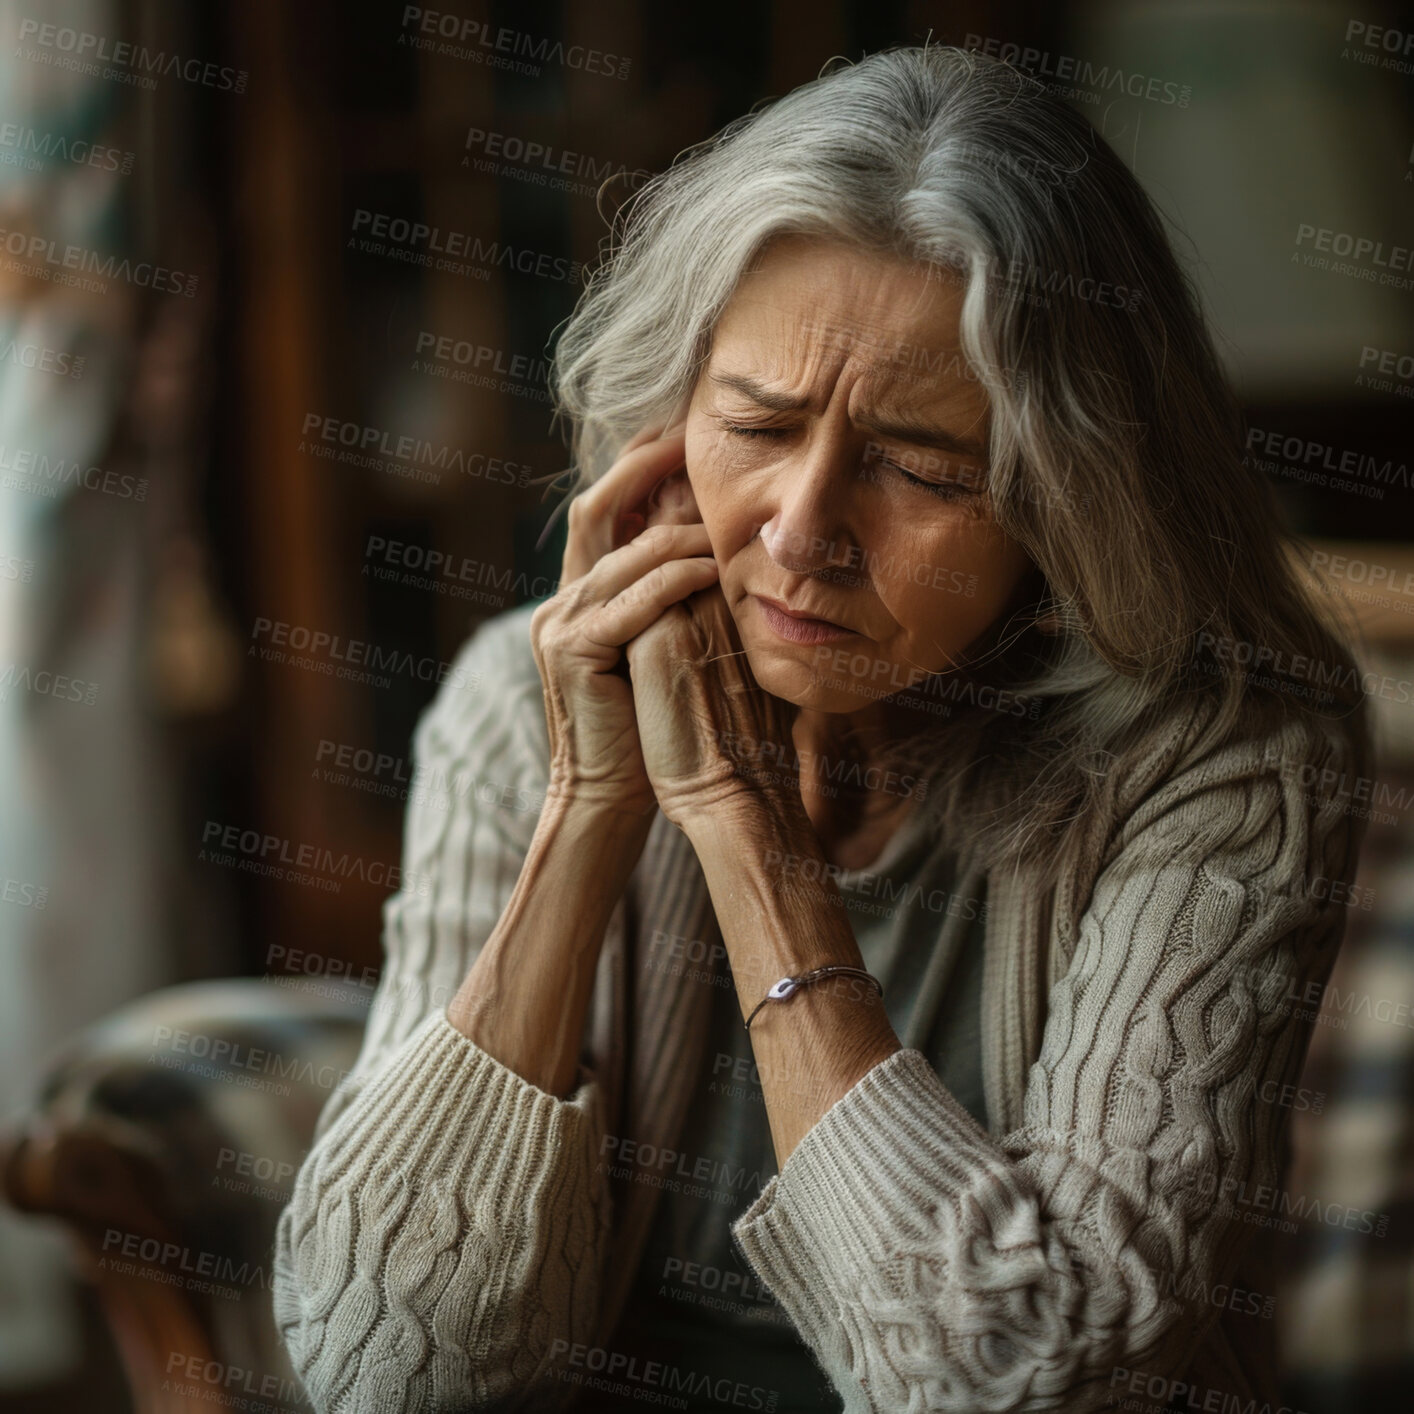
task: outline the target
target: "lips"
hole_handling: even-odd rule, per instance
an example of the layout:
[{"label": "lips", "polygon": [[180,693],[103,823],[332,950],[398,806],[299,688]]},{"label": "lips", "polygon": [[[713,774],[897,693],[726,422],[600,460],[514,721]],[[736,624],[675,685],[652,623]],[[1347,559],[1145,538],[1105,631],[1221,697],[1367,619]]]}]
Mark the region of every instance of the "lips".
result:
[{"label": "lips", "polygon": [[847,626],[837,621],[812,613],[790,607],[784,602],[758,593],[755,597],[770,605],[781,613],[807,624],[816,624],[848,631]]}]

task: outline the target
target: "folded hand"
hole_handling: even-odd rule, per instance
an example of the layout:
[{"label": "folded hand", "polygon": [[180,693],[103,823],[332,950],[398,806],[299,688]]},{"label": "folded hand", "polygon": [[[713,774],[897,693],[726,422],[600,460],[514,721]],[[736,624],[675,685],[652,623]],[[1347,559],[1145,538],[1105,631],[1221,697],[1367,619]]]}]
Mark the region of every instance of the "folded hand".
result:
[{"label": "folded hand", "polygon": [[[797,712],[795,705],[768,693],[755,681],[720,585],[715,583],[671,606],[626,645],[638,731],[647,773],[662,812],[682,828],[703,812],[726,808],[765,808],[797,820],[804,812],[796,772],[780,763],[794,760],[791,729]],[[662,520],[682,523],[698,519],[685,471],[666,480],[647,518],[650,525]]]}]

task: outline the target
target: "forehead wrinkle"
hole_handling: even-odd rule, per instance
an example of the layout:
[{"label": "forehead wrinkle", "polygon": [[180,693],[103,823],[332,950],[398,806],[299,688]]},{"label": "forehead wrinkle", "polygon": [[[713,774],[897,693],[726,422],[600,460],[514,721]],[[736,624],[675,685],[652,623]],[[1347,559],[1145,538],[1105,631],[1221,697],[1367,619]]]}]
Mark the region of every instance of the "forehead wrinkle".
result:
[{"label": "forehead wrinkle", "polygon": [[[863,378],[857,378],[844,384],[845,415],[851,424],[875,435],[890,437],[915,445],[938,447],[981,458],[986,456],[988,407],[950,407],[958,400],[945,397],[921,407],[911,407],[894,399],[868,396]],[[771,395],[777,393],[782,400],[777,411],[791,411],[804,407],[817,412],[821,401],[813,389],[789,389],[779,381],[756,378],[749,374],[723,372],[710,375],[713,383],[763,406],[776,406]],[[839,378],[831,384],[826,406],[840,394]],[[944,385],[933,390],[941,394],[967,389],[950,390]],[[738,382],[756,387],[734,386]]]},{"label": "forehead wrinkle", "polygon": [[827,332],[831,341],[845,341],[883,348],[902,343],[950,352],[958,347],[958,302],[932,285],[899,287],[867,277],[869,272],[851,264],[822,286],[787,285],[780,289],[773,278],[764,289],[739,286],[723,313],[723,323],[730,324],[743,314],[777,318],[784,324]]},{"label": "forehead wrinkle", "polygon": [[[984,443],[989,402],[973,382],[958,376],[928,377],[915,369],[913,359],[925,354],[927,363],[963,361],[957,338],[925,343],[907,337],[885,317],[872,318],[858,311],[842,317],[828,314],[822,319],[810,308],[767,298],[747,298],[724,319],[709,362],[709,381],[725,392],[721,373],[747,378],[769,391],[806,401],[814,409],[834,401],[844,380],[848,416],[853,422],[914,420],[932,424],[964,440],[976,430]],[[923,337],[936,334],[936,327],[916,330]],[[734,396],[751,397],[745,390],[736,390]],[[959,417],[966,419],[966,427],[956,425]]]},{"label": "forehead wrinkle", "polygon": [[[722,374],[748,379],[767,390],[817,403],[825,390],[826,399],[839,382],[849,360],[846,354],[798,337],[798,332],[787,328],[784,339],[756,331],[738,340],[727,340],[728,351],[715,344],[708,368],[709,377],[716,387],[722,388]],[[749,396],[743,390],[738,396]]]},{"label": "forehead wrinkle", "polygon": [[931,400],[918,405],[886,400],[871,400],[866,396],[850,400],[848,415],[854,425],[878,431],[879,435],[892,436],[912,445],[945,447],[951,443],[958,454],[986,458],[988,443],[988,410],[985,406],[976,409],[953,398]]},{"label": "forehead wrinkle", "polygon": [[957,331],[950,328],[940,336],[936,322],[899,319],[896,309],[881,310],[877,316],[868,311],[856,308],[845,314],[800,307],[784,309],[762,301],[761,307],[768,319],[774,315],[785,338],[818,346],[826,350],[845,353],[858,360],[886,365],[897,360],[901,351],[909,355],[925,354],[932,357],[961,355],[961,348]]},{"label": "forehead wrinkle", "polygon": [[849,400],[849,415],[855,423],[924,423],[964,440],[976,430],[985,444],[990,401],[981,386],[957,374],[931,376],[884,360],[874,360],[853,386]]}]

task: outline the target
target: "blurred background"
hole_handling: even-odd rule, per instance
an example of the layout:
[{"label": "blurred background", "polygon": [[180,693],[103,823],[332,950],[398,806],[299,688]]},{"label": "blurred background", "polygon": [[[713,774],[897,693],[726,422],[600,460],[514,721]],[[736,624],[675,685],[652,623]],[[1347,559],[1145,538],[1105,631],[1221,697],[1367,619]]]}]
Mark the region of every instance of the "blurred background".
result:
[{"label": "blurred background", "polygon": [[0,1411],[177,1410],[242,1399],[303,1408],[269,1324],[267,1240],[318,1110],[352,1056],[380,961],[380,906],[396,886],[412,728],[462,642],[485,617],[554,591],[562,540],[555,481],[567,462],[546,398],[547,362],[616,206],[649,174],[756,103],[813,78],[828,59],[931,38],[1010,58],[1062,93],[1110,139],[1167,215],[1244,403],[1251,454],[1277,487],[1306,565],[1358,621],[1382,737],[1365,860],[1338,971],[1321,999],[1308,1073],[1292,1106],[1295,1155],[1282,1287],[1266,1305],[1286,1354],[1291,1403],[1308,1411],[1404,1407],[1414,1368],[1414,696],[1414,418],[1414,13],[1376,4],[878,0],[703,4],[325,0],[0,0],[0,933]]}]

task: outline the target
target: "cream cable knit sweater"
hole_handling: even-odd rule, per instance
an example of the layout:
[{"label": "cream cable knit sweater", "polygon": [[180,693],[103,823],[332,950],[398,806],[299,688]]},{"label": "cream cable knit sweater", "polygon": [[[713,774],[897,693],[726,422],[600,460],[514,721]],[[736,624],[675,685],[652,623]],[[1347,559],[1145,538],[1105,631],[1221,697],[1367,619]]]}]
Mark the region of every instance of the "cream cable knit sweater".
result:
[{"label": "cream cable knit sweater", "polygon": [[[1230,1410],[1270,1397],[1270,1322],[1248,1314],[1273,1294],[1267,1246],[1281,1188],[1287,1110],[1263,1100],[1299,1078],[1312,1022],[1292,1014],[1289,998],[1328,976],[1344,926],[1327,881],[1351,878],[1361,830],[1339,800],[1317,811],[1304,795],[1300,767],[1348,771],[1349,744],[1296,720],[1267,741],[1205,748],[1197,720],[1176,719],[1142,763],[1109,781],[1106,807],[1079,836],[1053,891],[1029,885],[1026,869],[988,877],[984,1074],[993,1133],[984,1132],[943,1087],[921,1052],[905,1048],[877,1066],[821,1119],[732,1228],[754,1269],[795,1323],[851,1411],[1103,1410],[1144,1389],[1143,1405]],[[352,1085],[331,1098],[278,1228],[273,1304],[294,1363],[320,1413],[567,1408],[590,1380],[615,1378],[626,1408],[694,1386],[692,1370],[623,1368],[612,1330],[652,1212],[653,1186],[609,1178],[618,1135],[694,1151],[673,1126],[700,1068],[702,988],[636,961],[665,936],[716,937],[690,846],[661,818],[606,940],[576,1094],[556,1099],[519,1078],[450,1027],[442,1012],[504,907],[536,823],[515,792],[544,789],[547,755],[540,685],[528,644],[529,604],[482,625],[457,659],[480,685],[445,686],[417,728],[418,787],[407,816],[404,867],[419,881],[385,905],[387,963]],[[748,1397],[722,1391],[723,1407],[752,1407]]]}]

